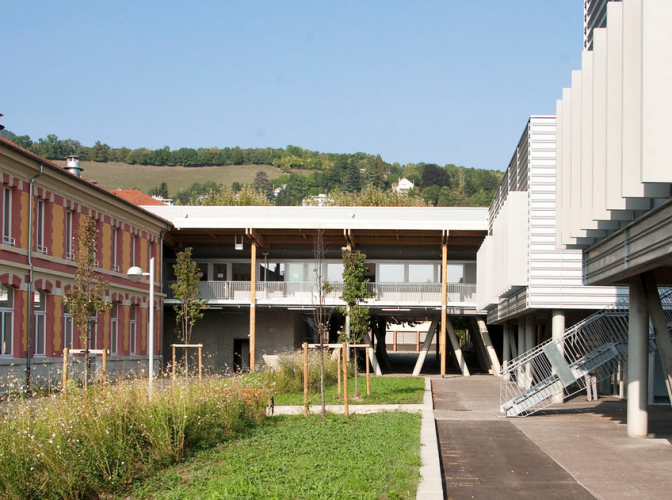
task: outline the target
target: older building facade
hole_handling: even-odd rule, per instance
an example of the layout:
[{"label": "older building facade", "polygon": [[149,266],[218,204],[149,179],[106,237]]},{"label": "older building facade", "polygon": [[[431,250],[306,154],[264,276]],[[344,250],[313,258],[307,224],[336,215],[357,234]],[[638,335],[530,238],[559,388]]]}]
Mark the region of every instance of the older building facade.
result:
[{"label": "older building facade", "polygon": [[171,226],[157,217],[114,196],[92,183],[4,139],[0,139],[0,171],[2,182],[2,240],[0,244],[0,307],[1,315],[0,371],[4,376],[2,380],[21,388],[29,367],[34,382],[42,385],[51,383],[59,377],[64,347],[81,349],[79,333],[62,301],[63,294],[74,285],[73,241],[83,216],[87,215],[95,220],[99,232],[96,257],[96,270],[111,284],[106,298],[114,304],[108,312],[97,316],[89,343],[90,348],[109,350],[108,372],[120,374],[137,368],[142,359],[147,359],[147,334],[148,314],[156,314],[156,345],[160,345],[161,295],[154,305],[148,303],[149,283],[132,283],[126,276],[126,270],[134,264],[148,270],[150,258],[154,257],[158,267],[156,289],[160,293],[160,279],[161,234]]}]

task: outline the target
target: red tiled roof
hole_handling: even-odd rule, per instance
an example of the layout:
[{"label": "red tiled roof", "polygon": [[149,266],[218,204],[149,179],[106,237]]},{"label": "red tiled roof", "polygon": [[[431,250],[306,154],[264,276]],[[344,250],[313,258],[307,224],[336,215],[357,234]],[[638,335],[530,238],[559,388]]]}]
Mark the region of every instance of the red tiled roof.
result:
[{"label": "red tiled roof", "polygon": [[166,205],[166,204],[136,189],[130,190],[125,190],[118,189],[109,191],[116,196],[138,206],[143,205]]}]

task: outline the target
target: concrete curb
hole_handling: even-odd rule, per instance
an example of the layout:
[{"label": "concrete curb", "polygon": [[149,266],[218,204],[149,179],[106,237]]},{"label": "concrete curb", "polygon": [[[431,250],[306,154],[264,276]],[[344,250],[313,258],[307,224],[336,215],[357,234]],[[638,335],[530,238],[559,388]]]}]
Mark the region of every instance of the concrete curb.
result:
[{"label": "concrete curb", "polygon": [[416,496],[416,500],[444,500],[442,471],[441,470],[438,440],[434,416],[434,411],[431,386],[431,380],[425,377],[425,389],[422,412],[421,437],[421,462],[420,473],[421,477]]},{"label": "concrete curb", "polygon": [[[365,414],[389,411],[397,411],[422,413],[421,430],[421,455],[420,480],[416,495],[416,500],[444,500],[443,485],[437,432],[435,422],[431,383],[430,378],[425,378],[425,386],[422,404],[361,405],[349,405],[350,414]],[[275,406],[274,415],[303,415],[303,406]],[[326,405],[326,411],[330,413],[344,414],[344,405]],[[316,405],[309,408],[310,414],[319,414],[322,406]]]}]

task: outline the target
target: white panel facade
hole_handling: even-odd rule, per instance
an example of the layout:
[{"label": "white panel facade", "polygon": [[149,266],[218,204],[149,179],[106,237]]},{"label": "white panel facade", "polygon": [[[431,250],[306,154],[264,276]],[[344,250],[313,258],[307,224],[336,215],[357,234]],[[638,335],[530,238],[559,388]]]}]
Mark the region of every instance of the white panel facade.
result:
[{"label": "white panel facade", "polygon": [[[526,184],[521,191],[505,193],[501,186],[498,195],[504,202],[493,201],[491,217],[491,230],[478,255],[479,289],[478,307],[489,309],[488,321],[499,322],[533,309],[599,309],[615,302],[623,291],[615,287],[586,287],[582,281],[582,251],[575,249],[557,249],[556,202],[559,197],[556,163],[557,153],[556,118],[552,116],[532,116],[517,149],[516,157],[519,161],[508,166],[510,171],[513,167],[516,173],[525,172]],[[512,251],[524,252],[525,269],[517,274],[517,282],[512,279],[512,268],[516,266]],[[578,163],[582,164],[582,148],[573,152]],[[568,178],[560,181],[573,185],[583,183]],[[511,239],[518,244],[517,250],[512,250]],[[508,170],[505,179],[514,177]],[[579,209],[577,219],[582,218],[583,214]],[[510,234],[504,234],[503,228],[508,228]],[[527,231],[526,237],[521,235],[523,228]],[[575,78],[580,81],[582,76],[579,72]],[[483,280],[490,284],[483,287]],[[565,149],[559,155],[569,151]],[[581,142],[581,135],[576,138]]]}]

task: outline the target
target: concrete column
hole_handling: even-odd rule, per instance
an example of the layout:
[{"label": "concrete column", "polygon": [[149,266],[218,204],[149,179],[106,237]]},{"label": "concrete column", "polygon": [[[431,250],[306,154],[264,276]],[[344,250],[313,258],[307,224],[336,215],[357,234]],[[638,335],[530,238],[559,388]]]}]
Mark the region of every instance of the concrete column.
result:
[{"label": "concrete column", "polygon": [[510,336],[510,330],[509,323],[505,322],[503,325],[503,342],[502,363],[504,368],[508,367],[508,363],[511,359],[510,339],[509,334]]},{"label": "concrete column", "polygon": [[[558,347],[561,353],[564,353],[564,342],[559,341],[563,336],[566,328],[564,311],[556,309],[552,311],[552,340],[557,342]],[[564,403],[564,392],[554,395],[552,398],[553,403]]]},{"label": "concrete column", "polygon": [[648,347],[649,320],[645,294],[640,280],[636,280],[630,283],[629,292],[629,317],[627,370],[628,374],[627,387],[627,434],[631,437],[646,437],[648,433],[648,365],[649,358]]},{"label": "concrete column", "polygon": [[[525,318],[525,346],[526,352],[534,348],[536,344],[536,330],[535,319],[532,314],[528,314]],[[532,368],[532,364],[528,363],[526,366],[526,385],[528,388],[531,387],[533,378]]]},{"label": "concrete column", "polygon": [[[518,319],[518,357],[525,353],[526,349],[525,338],[525,319],[522,317]],[[517,383],[519,388],[523,388],[525,385],[524,377],[525,379],[525,374],[521,367],[517,369]]]}]

